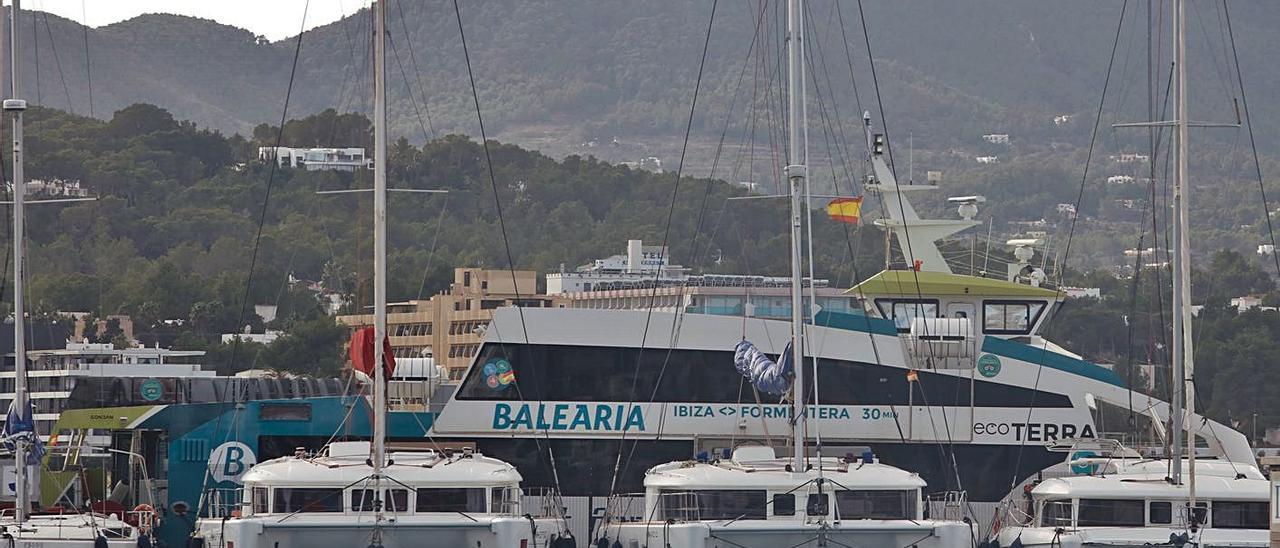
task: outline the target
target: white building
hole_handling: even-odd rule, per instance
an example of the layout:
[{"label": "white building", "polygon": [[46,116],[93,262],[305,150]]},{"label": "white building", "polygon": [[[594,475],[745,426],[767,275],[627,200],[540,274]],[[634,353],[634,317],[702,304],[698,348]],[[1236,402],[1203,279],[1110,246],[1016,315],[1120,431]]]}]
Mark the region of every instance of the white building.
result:
[{"label": "white building", "polygon": [[[580,266],[573,272],[550,273],[546,275],[547,294],[564,297],[565,306],[573,308],[675,311],[680,310],[695,313],[773,318],[789,318],[791,308],[790,293],[791,279],[786,277],[711,274],[689,275],[683,267],[668,263],[667,249],[661,246],[644,246],[642,240],[629,240],[626,254],[615,255]],[[856,299],[840,289],[830,287],[829,280],[819,279],[814,282],[817,303],[821,310],[847,313],[861,309]]]},{"label": "white building", "polygon": [[[177,351],[160,348],[139,348],[115,349],[111,343],[68,343],[65,348],[28,351],[28,388],[38,432],[47,437],[63,409],[74,408],[78,398],[91,399],[101,396],[100,391],[118,390],[131,392],[119,395],[131,400],[158,402],[173,399],[171,378],[214,377],[214,371],[204,371],[196,360],[205,355],[204,351]],[[10,362],[0,373],[0,407],[7,409],[15,396],[15,373]]]},{"label": "white building", "polygon": [[1257,250],[1257,255],[1270,255],[1274,254],[1275,250],[1275,245],[1271,244],[1259,244]]},{"label": "white building", "polygon": [[238,338],[241,342],[249,342],[263,344],[269,344],[273,342],[281,336],[283,332],[271,330],[261,333],[241,333],[221,334],[221,342],[228,345]]},{"label": "white building", "polygon": [[1061,287],[1060,289],[1065,292],[1068,298],[1100,298],[1100,288],[1070,287]]},{"label": "white building", "polygon": [[975,157],[975,161],[980,164],[995,164],[999,162],[998,156],[979,156]]},{"label": "white building", "polygon": [[265,162],[275,159],[280,167],[303,168],[309,171],[332,170],[353,172],[363,167],[371,167],[372,159],[367,159],[363,148],[301,148],[279,147],[260,147],[258,151],[259,160]]},{"label": "white building", "polygon": [[1106,180],[1108,184],[1114,184],[1118,185],[1125,184],[1131,184],[1136,181],[1135,177],[1127,175],[1115,175],[1109,176]]},{"label": "white building", "polygon": [[987,134],[982,136],[983,140],[989,143],[994,144],[1001,144],[1005,145],[1009,144],[1009,134],[998,134],[994,133],[992,134]]}]

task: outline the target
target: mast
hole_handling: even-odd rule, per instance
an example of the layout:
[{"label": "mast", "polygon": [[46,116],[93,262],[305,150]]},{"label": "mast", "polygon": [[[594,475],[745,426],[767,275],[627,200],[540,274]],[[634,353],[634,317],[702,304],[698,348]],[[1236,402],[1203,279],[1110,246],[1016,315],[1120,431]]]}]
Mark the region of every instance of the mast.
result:
[{"label": "mast", "polygon": [[791,212],[791,238],[792,366],[794,371],[792,429],[794,451],[791,470],[798,472],[805,471],[805,428],[806,424],[803,337],[802,247],[802,200],[807,178],[806,116],[804,62],[804,38],[802,0],[788,0],[788,48],[789,104],[788,108],[789,136],[789,164],[785,170],[790,184]]},{"label": "mast", "polygon": [[[17,98],[19,94],[19,61],[17,53],[18,35],[19,0],[13,0],[11,13],[10,44],[10,54],[12,62],[11,93],[13,98],[3,100],[3,109],[13,114],[13,226],[12,231],[14,271],[13,275],[14,309],[15,406],[19,417],[25,416],[29,406],[26,371],[25,325],[24,312],[25,237],[24,232],[25,186],[23,166],[23,112],[26,108],[26,102]],[[15,519],[19,524],[26,520],[30,504],[30,494],[28,490],[26,461],[29,442],[20,438],[15,442]]]},{"label": "mast", "polygon": [[386,386],[383,345],[386,334],[386,189],[387,143],[385,57],[387,0],[378,0],[376,4],[375,29],[374,152],[374,310],[374,426],[372,447],[373,453],[372,463],[375,486],[374,504],[377,522],[382,522],[383,516],[381,481],[386,461],[385,443],[387,415]]},{"label": "mast", "polygon": [[[1175,191],[1177,250],[1175,254],[1174,297],[1179,306],[1174,315],[1175,325],[1174,342],[1175,346],[1174,377],[1176,384],[1174,394],[1175,440],[1184,433],[1182,429],[1189,427],[1194,413],[1194,371],[1191,305],[1191,274],[1189,216],[1189,163],[1188,73],[1186,63],[1186,0],[1176,0],[1174,22],[1175,26],[1177,82],[1176,87],[1176,170]],[[1189,515],[1194,516],[1195,498],[1195,441],[1194,428],[1188,428],[1185,434],[1189,472]],[[1174,480],[1179,480],[1180,462],[1175,459]],[[1175,441],[1173,452],[1176,456],[1181,449]],[[1180,416],[1182,405],[1186,410],[1185,417]]]}]

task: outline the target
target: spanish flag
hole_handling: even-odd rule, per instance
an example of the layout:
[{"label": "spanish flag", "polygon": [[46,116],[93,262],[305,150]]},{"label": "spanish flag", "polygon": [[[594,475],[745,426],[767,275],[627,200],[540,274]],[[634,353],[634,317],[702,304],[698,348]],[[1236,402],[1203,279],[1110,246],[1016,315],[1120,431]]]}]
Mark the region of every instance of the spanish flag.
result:
[{"label": "spanish flag", "polygon": [[827,209],[827,213],[832,220],[857,225],[860,219],[860,211],[863,199],[861,196],[849,198],[836,198],[829,202]]}]

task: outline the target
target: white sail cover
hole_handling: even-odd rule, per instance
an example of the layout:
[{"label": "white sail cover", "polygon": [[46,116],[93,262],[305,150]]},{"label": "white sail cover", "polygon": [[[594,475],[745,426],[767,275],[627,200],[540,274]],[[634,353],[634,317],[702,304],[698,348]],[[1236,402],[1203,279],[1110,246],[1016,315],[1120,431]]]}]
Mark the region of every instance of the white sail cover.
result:
[{"label": "white sail cover", "polygon": [[743,340],[735,347],[735,366],[742,375],[750,380],[751,384],[759,391],[773,395],[780,395],[786,393],[790,387],[792,368],[792,347],[790,341],[786,346],[779,362],[775,362],[748,340]]}]

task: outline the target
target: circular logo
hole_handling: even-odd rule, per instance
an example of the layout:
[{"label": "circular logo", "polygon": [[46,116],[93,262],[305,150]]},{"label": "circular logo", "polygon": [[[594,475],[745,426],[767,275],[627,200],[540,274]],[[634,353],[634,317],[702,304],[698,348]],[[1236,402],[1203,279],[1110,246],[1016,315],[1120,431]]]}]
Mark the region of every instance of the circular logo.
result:
[{"label": "circular logo", "polygon": [[139,386],[139,393],[144,400],[153,402],[159,400],[163,396],[164,390],[163,384],[158,379],[145,379]]},{"label": "circular logo", "polygon": [[218,446],[210,455],[208,464],[211,475],[216,482],[224,482],[241,483],[241,476],[257,463],[255,454],[246,444],[236,441],[230,441]]},{"label": "circular logo", "polygon": [[[1093,475],[1097,469],[1097,465],[1087,464],[1071,464],[1070,469],[1073,474],[1082,475]],[[1072,453],[1068,461],[1074,461],[1080,459],[1084,459],[1098,456],[1096,452],[1085,450]]]},{"label": "circular logo", "polygon": [[979,359],[977,363],[977,368],[980,374],[985,377],[990,378],[997,376],[1001,370],[1001,363],[999,358],[992,354],[984,354]]},{"label": "circular logo", "polygon": [[502,391],[515,382],[515,373],[512,368],[510,363],[505,359],[497,358],[488,362],[483,366],[482,371],[486,378],[486,382],[487,386],[494,390]]}]

